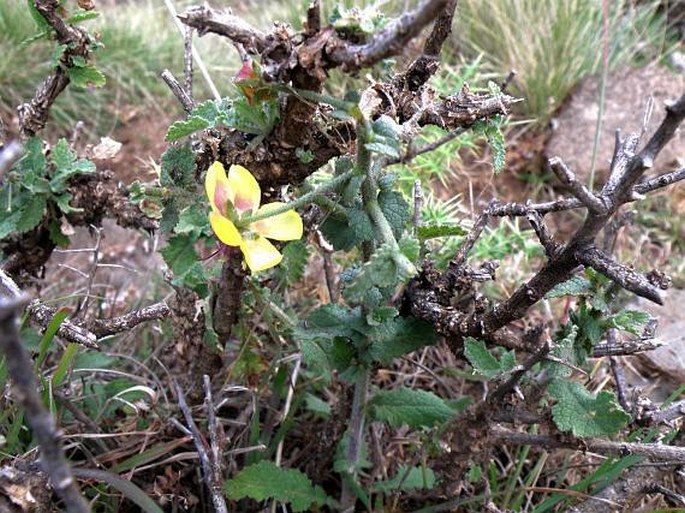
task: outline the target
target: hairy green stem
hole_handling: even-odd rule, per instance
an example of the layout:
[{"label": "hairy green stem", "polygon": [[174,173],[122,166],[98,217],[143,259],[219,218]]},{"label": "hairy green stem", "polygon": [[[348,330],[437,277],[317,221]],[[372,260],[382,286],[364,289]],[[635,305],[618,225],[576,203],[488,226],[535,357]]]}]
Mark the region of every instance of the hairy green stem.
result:
[{"label": "hairy green stem", "polygon": [[[356,473],[363,443],[363,437],[365,425],[365,414],[364,410],[368,395],[368,388],[370,375],[369,370],[365,368],[360,374],[355,383],[353,399],[350,417],[348,436],[348,445],[346,453],[347,465],[347,472],[352,479],[356,481]],[[343,485],[341,501],[343,511],[353,508],[356,501],[356,496],[350,486],[343,479]]]},{"label": "hairy green stem", "polygon": [[247,226],[257,221],[278,215],[301,207],[313,202],[322,195],[335,190],[342,186],[348,179],[354,175],[354,170],[352,170],[333,178],[328,182],[321,185],[314,190],[305,194],[299,198],[267,212],[257,213],[245,217],[240,220],[240,225]]},{"label": "hairy green stem", "polygon": [[369,134],[371,130],[365,122],[365,126],[360,128],[358,133],[357,152],[357,170],[366,176],[361,188],[363,205],[373,224],[377,238],[382,244],[387,243],[396,245],[397,243],[389,223],[381,209],[377,199],[378,195],[378,186],[371,159],[371,152],[365,146]]}]

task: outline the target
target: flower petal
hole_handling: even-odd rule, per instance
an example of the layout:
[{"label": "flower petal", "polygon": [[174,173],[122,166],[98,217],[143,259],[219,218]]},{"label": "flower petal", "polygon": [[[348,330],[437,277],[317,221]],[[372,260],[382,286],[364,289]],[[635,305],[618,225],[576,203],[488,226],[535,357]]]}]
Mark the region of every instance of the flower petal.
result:
[{"label": "flower petal", "polygon": [[226,205],[229,200],[233,204],[233,196],[225,170],[223,165],[217,161],[212,164],[208,170],[205,179],[205,189],[213,211],[219,212],[226,215]]},{"label": "flower petal", "polygon": [[266,239],[260,236],[253,238],[245,237],[240,247],[244,255],[246,263],[253,273],[267,269],[279,264],[282,259],[281,253]]},{"label": "flower petal", "polygon": [[239,215],[249,211],[257,211],[261,200],[261,190],[257,181],[251,173],[245,167],[238,165],[232,165],[228,174],[228,185],[233,194],[232,201],[235,208]]},{"label": "flower petal", "polygon": [[[301,238],[303,233],[303,225],[302,220],[298,213],[294,210],[290,210],[280,214],[252,223],[249,228],[263,236],[271,239],[283,241],[293,240],[297,240]],[[285,204],[281,202],[274,202],[262,206],[258,211],[259,214],[271,211]]]},{"label": "flower petal", "polygon": [[218,239],[225,244],[231,246],[241,246],[243,239],[235,225],[228,219],[215,211],[213,211],[209,214],[210,224]]}]

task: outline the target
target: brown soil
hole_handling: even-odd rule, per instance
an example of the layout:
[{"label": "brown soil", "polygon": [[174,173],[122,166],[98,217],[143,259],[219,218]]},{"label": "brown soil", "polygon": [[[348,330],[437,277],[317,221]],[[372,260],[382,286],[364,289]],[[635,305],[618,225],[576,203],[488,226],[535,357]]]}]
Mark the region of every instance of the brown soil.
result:
[{"label": "brown soil", "polygon": [[123,183],[128,184],[136,180],[144,182],[150,181],[156,178],[156,173],[154,163],[158,163],[162,154],[166,151],[168,145],[164,140],[168,127],[176,119],[168,114],[161,116],[155,112],[153,116],[143,107],[132,107],[120,116],[118,126],[109,137],[123,144],[122,148],[114,158],[103,163],[97,162],[99,165],[103,164],[114,171],[116,175]]}]

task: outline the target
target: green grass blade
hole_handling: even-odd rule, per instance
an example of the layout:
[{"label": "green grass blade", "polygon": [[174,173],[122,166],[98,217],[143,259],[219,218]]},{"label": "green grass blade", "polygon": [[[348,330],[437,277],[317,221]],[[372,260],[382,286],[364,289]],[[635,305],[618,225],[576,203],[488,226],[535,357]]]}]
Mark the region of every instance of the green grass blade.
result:
[{"label": "green grass blade", "polygon": [[74,343],[70,343],[65,350],[53,375],[53,387],[58,387],[64,380],[67,374],[71,368],[79,348],[79,345]]},{"label": "green grass blade", "polygon": [[125,497],[139,506],[144,513],[163,513],[162,509],[136,485],[129,481],[124,479],[113,473],[101,470],[80,468],[72,468],[74,476],[81,479],[91,479],[103,482],[122,493]]},{"label": "green grass blade", "polygon": [[59,328],[69,314],[69,308],[60,308],[54,315],[47,327],[40,341],[36,360],[35,371],[39,374],[47,356],[48,350],[52,341],[54,338]]}]

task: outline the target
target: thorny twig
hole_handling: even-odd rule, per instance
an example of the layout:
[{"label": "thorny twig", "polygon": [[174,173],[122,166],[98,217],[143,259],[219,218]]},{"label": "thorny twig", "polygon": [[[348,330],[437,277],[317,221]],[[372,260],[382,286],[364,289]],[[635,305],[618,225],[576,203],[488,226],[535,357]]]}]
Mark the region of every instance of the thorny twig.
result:
[{"label": "thorny twig", "polygon": [[9,295],[3,294],[0,298],[0,349],[5,359],[5,363],[13,384],[17,401],[23,408],[27,421],[33,432],[41,452],[41,466],[50,478],[55,491],[64,502],[67,510],[71,513],[90,513],[90,508],[81,494],[61,447],[60,440],[60,433],[53,418],[45,408],[34,376],[32,362],[25,350],[19,337],[18,322],[20,312],[27,306],[28,300],[24,295]]},{"label": "thorny twig", "polygon": [[209,490],[216,513],[227,513],[228,509],[224,498],[222,492],[221,482],[216,479],[215,474],[215,470],[201,434],[195,422],[191,411],[188,405],[183,391],[180,386],[176,384],[176,390],[179,407],[184,416],[186,424],[194,442],[201,464],[202,472]]},{"label": "thorny twig", "polygon": [[[559,200],[541,203],[520,204],[515,202],[507,203],[496,201],[488,207],[491,215],[499,217],[518,216],[524,216],[528,215],[529,210],[533,210],[542,215],[554,212],[558,212],[575,209],[583,207],[583,203],[578,198],[565,198]],[[648,180],[636,185],[633,189],[634,193],[630,197],[627,202],[637,201],[639,197],[682,180],[685,179],[685,167],[684,167]]]},{"label": "thorny twig", "polygon": [[40,86],[31,100],[18,108],[21,133],[24,138],[32,137],[45,126],[50,108],[61,92],[66,88],[70,81],[68,69],[73,66],[72,58],[89,59],[91,41],[87,33],[77,27],[67,24],[57,13],[60,4],[59,0],[35,0],[36,9],[53,29],[57,40],[65,49],[60,59],[60,64],[52,74],[48,76]]},{"label": "thorny twig", "polygon": [[[594,239],[624,203],[636,199],[633,193],[635,184],[660,150],[673,135],[677,127],[685,116],[685,94],[679,100],[667,106],[666,115],[660,126],[641,152],[632,158],[621,175],[621,180],[606,185],[596,198],[602,203],[602,209],[587,197],[576,201],[593,204],[587,215],[584,223],[565,246],[555,253],[547,262],[529,281],[519,288],[506,300],[497,304],[482,314],[457,312],[445,308],[441,318],[429,295],[413,289],[412,312],[419,317],[436,322],[440,332],[454,336],[450,346],[457,352],[461,351],[461,341],[464,336],[483,337],[492,337],[495,332],[515,320],[522,318],[531,306],[540,301],[549,290],[569,277],[574,269],[580,264],[589,265],[624,287],[655,302],[661,302],[660,296],[655,287],[644,278],[628,268],[612,261],[594,247]],[[478,223],[451,264],[450,268],[465,264],[465,250],[482,229]],[[496,204],[488,207],[481,217],[494,214],[499,208]],[[526,216],[534,206],[526,205],[523,210]]]},{"label": "thorny twig", "polygon": [[[166,302],[162,301],[119,316],[106,319],[98,319],[77,323],[66,321],[62,323],[57,333],[61,337],[68,341],[83,345],[92,349],[99,349],[97,339],[128,331],[142,323],[166,318],[170,316],[171,312]],[[54,316],[56,310],[36,300],[27,307],[28,314],[39,324],[45,328]]]},{"label": "thorny twig", "polygon": [[185,88],[186,93],[192,100],[193,96],[193,57],[192,53],[193,45],[193,28],[189,26],[185,27],[184,42],[184,66]]},{"label": "thorny twig", "polygon": [[[217,418],[215,408],[212,397],[211,381],[209,376],[205,374],[203,377],[203,386],[205,397],[205,407],[207,411],[207,415],[208,423],[207,428],[209,433],[210,447],[211,451],[210,458],[210,465],[214,483],[221,483],[223,479],[221,452],[221,447],[219,437],[219,433],[220,425]],[[217,501],[213,499],[216,505]]]},{"label": "thorny twig", "polygon": [[[169,308],[165,302],[160,302],[120,316],[108,319],[97,319],[84,323],[76,323],[66,320],[62,322],[56,334],[68,341],[93,349],[99,349],[96,339],[130,330],[139,324],[153,320],[159,320],[167,317],[171,314]],[[38,301],[34,300],[27,305],[27,311],[32,319],[45,329],[56,313],[54,309]],[[0,293],[9,296],[21,296],[21,290],[16,284],[5,272],[0,269]]]},{"label": "thorny twig", "polygon": [[656,461],[677,461],[685,464],[685,448],[655,443],[617,442],[598,439],[575,439],[567,437],[558,437],[550,435],[540,435],[516,431],[499,426],[492,426],[491,431],[495,439],[516,445],[533,445],[546,449],[561,448],[595,452],[599,454],[608,455],[626,456],[632,454],[639,454]]},{"label": "thorny twig", "polygon": [[185,112],[189,114],[194,109],[196,105],[193,99],[177,80],[169,70],[165,69],[160,75],[171,91],[181,104]]},{"label": "thorny twig", "polygon": [[[613,376],[617,394],[618,401],[622,408],[627,412],[631,410],[627,397],[627,393],[625,377],[621,364],[616,357],[609,357],[609,362],[612,375]],[[607,343],[611,344],[615,344],[617,336],[617,330],[613,328],[608,330],[607,335]]]},{"label": "thorny twig", "polygon": [[333,246],[327,241],[319,229],[318,228],[315,232],[317,244],[321,250],[323,261],[324,276],[329,296],[330,303],[337,303],[339,299],[339,289],[336,280],[336,273],[332,259],[332,255],[334,250]]}]

